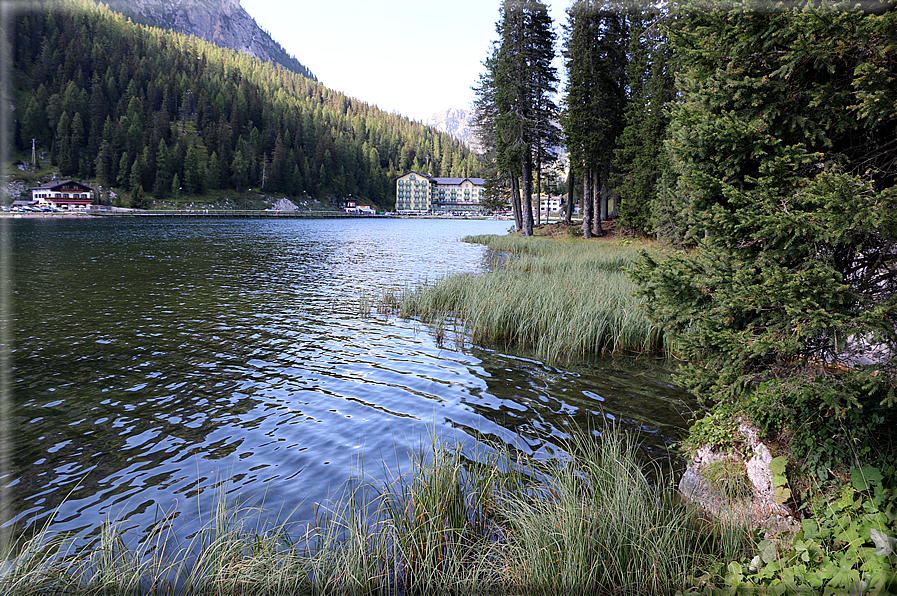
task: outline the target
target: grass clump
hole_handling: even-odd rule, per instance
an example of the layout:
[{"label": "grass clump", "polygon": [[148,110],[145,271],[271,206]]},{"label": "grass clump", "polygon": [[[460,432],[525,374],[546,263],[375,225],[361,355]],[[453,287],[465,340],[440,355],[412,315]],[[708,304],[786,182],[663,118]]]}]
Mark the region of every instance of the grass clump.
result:
[{"label": "grass clump", "polygon": [[672,484],[657,466],[642,466],[637,443],[616,428],[608,428],[598,437],[583,433],[571,440],[562,459],[525,457],[505,447],[479,459],[464,456],[461,449],[438,446],[415,457],[408,472],[379,482],[354,482],[333,505],[319,505],[314,520],[301,525],[267,520],[263,508],[233,506],[222,496],[205,526],[188,541],[170,547],[171,520],[156,525],[131,549],[119,524],[107,525],[93,543],[77,550],[67,541],[51,536],[48,526],[10,555],[0,569],[0,593],[11,595],[52,594],[239,594],[243,595],[452,593],[457,594],[569,594],[673,594],[739,553],[730,547],[739,541],[721,542],[695,523],[695,512],[676,501]]},{"label": "grass clump", "polygon": [[748,477],[744,462],[742,460],[731,457],[728,457],[709,463],[703,468],[701,473],[710,485],[727,499],[734,500],[743,500],[749,498],[752,493],[752,485]]},{"label": "grass clump", "polygon": [[397,299],[393,292],[384,302],[397,303],[400,316],[417,316],[426,322],[451,317],[462,321],[472,341],[513,345],[534,350],[539,357],[550,362],[596,355],[657,352],[666,350],[663,330],[645,317],[641,305],[644,299],[635,296],[636,286],[624,269],[638,258],[640,248],[632,244],[538,237],[502,236],[474,236],[464,240],[487,244],[490,248],[512,254],[501,267],[486,273],[451,276],[434,283],[424,284],[406,291]]},{"label": "grass clump", "polygon": [[[703,534],[697,525],[695,512],[676,502],[676,493],[660,467],[646,468],[640,465],[636,443],[612,430],[610,436],[596,442],[585,436],[574,439],[571,460],[565,463],[550,462],[543,469],[547,480],[538,485],[523,499],[514,499],[508,505],[514,540],[510,545],[510,560],[519,575],[521,590],[525,593],[558,594],[671,594],[683,589],[689,582],[692,572],[722,554],[724,558],[737,552],[739,540],[712,542],[713,533]],[[716,531],[730,536],[735,529],[719,527]]]}]

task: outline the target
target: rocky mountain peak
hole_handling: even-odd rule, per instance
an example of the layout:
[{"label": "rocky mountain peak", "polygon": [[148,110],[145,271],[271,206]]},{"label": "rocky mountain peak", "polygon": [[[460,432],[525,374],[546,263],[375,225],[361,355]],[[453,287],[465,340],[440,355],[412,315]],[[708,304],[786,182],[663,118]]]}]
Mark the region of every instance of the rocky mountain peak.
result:
[{"label": "rocky mountain peak", "polygon": [[314,79],[313,74],[294,57],[286,52],[267,32],[260,28],[254,19],[241,5],[239,0],[104,0],[110,9],[128,16],[135,22],[196,36],[216,44],[246,53],[262,60],[270,61],[292,71]]},{"label": "rocky mountain peak", "polygon": [[472,111],[458,108],[450,108],[433,113],[424,124],[434,127],[441,132],[449,134],[459,139],[473,149],[477,150],[478,144],[472,129],[472,121],[473,115]]}]

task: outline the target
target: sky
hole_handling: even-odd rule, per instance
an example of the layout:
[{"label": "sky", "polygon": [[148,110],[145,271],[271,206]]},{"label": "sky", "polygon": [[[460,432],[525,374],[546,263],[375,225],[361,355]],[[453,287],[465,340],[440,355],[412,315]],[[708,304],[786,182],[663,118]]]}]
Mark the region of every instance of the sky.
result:
[{"label": "sky", "polygon": [[[395,112],[415,120],[424,121],[433,113],[451,108],[469,109],[475,95],[472,88],[477,82],[496,35],[495,24],[498,19],[499,0],[241,0],[240,4],[284,49],[310,70],[323,85],[389,112]],[[565,11],[571,0],[560,0],[548,3],[560,42],[560,24],[566,20]]]}]

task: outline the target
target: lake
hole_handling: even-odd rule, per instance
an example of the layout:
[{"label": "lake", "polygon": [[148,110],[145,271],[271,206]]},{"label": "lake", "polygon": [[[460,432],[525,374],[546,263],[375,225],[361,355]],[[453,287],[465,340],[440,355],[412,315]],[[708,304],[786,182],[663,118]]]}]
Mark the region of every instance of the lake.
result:
[{"label": "lake", "polygon": [[165,515],[175,516],[181,537],[194,533],[221,493],[303,521],[313,518],[314,504],[335,496],[350,478],[378,479],[408,469],[409,455],[437,438],[474,455],[499,442],[532,454],[553,454],[573,427],[598,428],[603,419],[613,419],[643,436],[647,450],[663,457],[668,444],[682,435],[696,404],[671,383],[666,371],[646,360],[587,362],[550,366],[523,352],[438,339],[425,324],[367,310],[363,304],[386,289],[408,287],[454,273],[485,271],[497,260],[488,248],[459,241],[466,234],[507,233],[509,222],[481,220],[330,219],[212,220],[79,218],[6,221],[12,249],[14,334],[11,407],[12,519],[18,533],[44,523],[58,506],[53,528],[90,537],[104,521],[117,520],[136,537]]}]

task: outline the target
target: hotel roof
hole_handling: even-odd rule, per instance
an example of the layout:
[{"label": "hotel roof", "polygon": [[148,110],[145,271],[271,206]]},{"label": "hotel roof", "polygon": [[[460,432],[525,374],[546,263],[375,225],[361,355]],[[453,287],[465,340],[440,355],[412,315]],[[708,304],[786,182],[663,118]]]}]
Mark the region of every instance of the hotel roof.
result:
[{"label": "hotel roof", "polygon": [[472,183],[476,185],[485,185],[485,180],[481,178],[469,178],[430,178],[438,184],[447,185],[459,185],[466,180],[468,180]]}]

